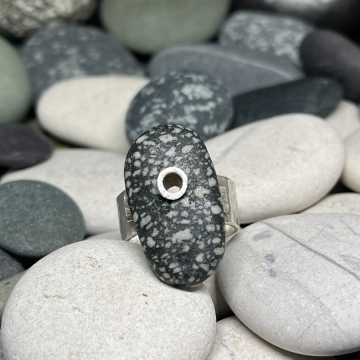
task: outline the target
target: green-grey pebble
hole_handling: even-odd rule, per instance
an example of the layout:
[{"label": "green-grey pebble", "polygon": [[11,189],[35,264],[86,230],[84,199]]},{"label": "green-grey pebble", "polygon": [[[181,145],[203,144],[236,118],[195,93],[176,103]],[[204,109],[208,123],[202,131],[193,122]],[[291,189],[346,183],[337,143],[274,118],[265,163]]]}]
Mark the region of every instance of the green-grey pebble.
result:
[{"label": "green-grey pebble", "polygon": [[0,123],[17,122],[21,121],[25,116],[31,104],[31,89],[30,80],[26,69],[15,49],[7,40],[0,36]]},{"label": "green-grey pebble", "polygon": [[6,183],[0,186],[0,246],[9,252],[18,255],[26,257],[42,257],[66,245],[83,239],[85,234],[85,224],[83,214],[75,202],[65,193],[59,189],[49,184],[37,181],[25,180],[21,180]]}]

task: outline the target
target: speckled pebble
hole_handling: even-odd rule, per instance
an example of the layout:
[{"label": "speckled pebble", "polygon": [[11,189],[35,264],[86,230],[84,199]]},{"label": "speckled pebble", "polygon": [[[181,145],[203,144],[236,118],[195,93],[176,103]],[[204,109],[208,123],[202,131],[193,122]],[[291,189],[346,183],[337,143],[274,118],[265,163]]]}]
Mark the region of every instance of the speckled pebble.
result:
[{"label": "speckled pebble", "polygon": [[1,281],[14,275],[24,270],[23,266],[17,259],[12,256],[7,252],[0,248],[0,281]]},{"label": "speckled pebble", "polygon": [[43,91],[53,84],[62,80],[90,75],[110,75],[115,74],[138,75],[143,75],[143,70],[132,54],[115,38],[91,26],[60,26],[62,27],[48,28],[38,32],[27,40],[21,50],[22,58],[29,72],[33,88],[34,97],[37,99]]},{"label": "speckled pebble", "polygon": [[180,72],[173,72],[162,77],[152,79],[135,97],[132,101],[127,114],[126,121],[126,132],[128,139],[132,142],[143,133],[153,127],[160,125],[172,124],[181,125],[195,131],[203,141],[220,134],[229,128],[232,121],[233,113],[232,101],[226,89],[211,77],[200,73]]}]

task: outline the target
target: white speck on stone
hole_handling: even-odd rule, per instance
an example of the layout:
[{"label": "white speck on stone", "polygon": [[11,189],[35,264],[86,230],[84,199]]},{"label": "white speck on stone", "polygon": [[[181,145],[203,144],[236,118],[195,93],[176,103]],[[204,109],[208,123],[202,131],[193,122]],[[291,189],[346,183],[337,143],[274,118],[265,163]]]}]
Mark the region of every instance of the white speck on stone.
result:
[{"label": "white speck on stone", "polygon": [[196,261],[200,263],[204,261],[204,255],[205,254],[201,253],[197,255],[195,259]]},{"label": "white speck on stone", "polygon": [[212,177],[208,179],[208,183],[210,187],[211,185],[211,187],[216,185],[216,182],[215,178]]},{"label": "white speck on stone", "polygon": [[177,139],[177,138],[170,135],[171,134],[165,134],[167,135],[163,135],[158,138],[164,143],[172,142],[173,141]]},{"label": "white speck on stone", "polygon": [[149,215],[146,216],[141,219],[140,225],[142,228],[146,225],[151,221],[151,216]]},{"label": "white speck on stone", "polygon": [[221,212],[221,208],[217,205],[211,207],[211,212],[214,214],[220,214]]},{"label": "white speck on stone", "polygon": [[155,242],[153,238],[149,236],[147,239],[147,246],[149,247],[153,247],[155,246]]},{"label": "white speck on stone", "polygon": [[182,148],[182,153],[188,153],[192,150],[193,146],[194,145],[187,145]]},{"label": "white speck on stone", "polygon": [[225,249],[223,248],[225,247],[220,247],[222,248],[215,248],[214,251],[215,255],[221,256],[220,255],[224,254]]},{"label": "white speck on stone", "polygon": [[174,243],[178,242],[179,244],[181,241],[188,240],[189,240],[193,238],[193,236],[189,228],[186,229],[181,231],[176,232],[172,237],[172,242]]}]

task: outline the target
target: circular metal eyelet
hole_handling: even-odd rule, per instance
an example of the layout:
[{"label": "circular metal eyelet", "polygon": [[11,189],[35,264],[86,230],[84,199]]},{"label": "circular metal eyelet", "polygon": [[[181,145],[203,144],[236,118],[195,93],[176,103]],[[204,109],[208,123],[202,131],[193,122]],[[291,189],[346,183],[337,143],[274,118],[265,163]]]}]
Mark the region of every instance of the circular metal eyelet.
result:
[{"label": "circular metal eyelet", "polygon": [[169,200],[176,200],[182,197],[186,191],[188,184],[188,179],[186,174],[180,169],[176,167],[168,167],[161,171],[157,179],[157,186],[160,193],[163,197]]}]

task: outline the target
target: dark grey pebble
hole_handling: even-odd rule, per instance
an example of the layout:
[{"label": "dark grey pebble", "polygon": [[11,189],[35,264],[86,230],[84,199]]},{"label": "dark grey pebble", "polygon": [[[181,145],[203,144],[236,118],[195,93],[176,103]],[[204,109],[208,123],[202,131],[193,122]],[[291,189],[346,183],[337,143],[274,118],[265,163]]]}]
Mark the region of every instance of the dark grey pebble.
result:
[{"label": "dark grey pebble", "polygon": [[311,76],[323,76],[331,78],[338,81],[344,88],[346,98],[356,102],[360,102],[360,48],[345,37],[335,32],[327,30],[320,30],[312,33],[307,36],[302,43],[300,51],[304,69],[307,74]]},{"label": "dark grey pebble", "polygon": [[2,249],[0,247],[0,281],[1,281],[8,278],[13,276],[24,270],[23,266],[18,260]]},{"label": "dark grey pebble", "polygon": [[139,136],[146,131],[155,126],[169,124],[181,125],[196,131],[200,138],[204,141],[222,133],[230,127],[233,117],[233,111],[231,99],[226,89],[211,77],[200,73],[178,72],[174,72],[161,77],[152,79],[136,96],[133,100],[129,108],[126,119],[126,132],[128,139],[132,142]]},{"label": "dark grey pebble", "polygon": [[[156,275],[163,281],[170,284],[195,285],[200,283],[213,274],[223,256],[225,249],[225,240],[223,208],[215,170],[205,145],[194,131],[175,125],[164,125],[153,128],[142,135],[132,144],[125,161],[125,176],[126,190],[131,211],[141,244],[151,267]],[[176,167],[180,169],[187,175],[188,185],[185,194],[177,200],[168,200],[160,195],[157,186],[157,179],[160,172],[167,167]]]},{"label": "dark grey pebble", "polygon": [[26,41],[21,51],[21,55],[30,75],[35,98],[39,97],[43,91],[56,82],[70,78],[91,75],[123,74],[128,75],[143,75],[144,71],[140,65],[134,57],[116,38],[90,26],[61,26],[53,28],[47,28],[36,33]]},{"label": "dark grey pebble", "polygon": [[69,196],[59,189],[46,183],[36,181],[22,180],[2,184],[0,187],[0,247],[13,254],[26,257],[42,257],[61,247],[83,239],[85,234],[85,225],[83,216],[80,210],[76,204]]},{"label": "dark grey pebble", "polygon": [[53,147],[50,141],[30,127],[28,126],[16,124],[0,124],[0,166],[14,169],[28,167],[46,160],[50,157],[53,151]]},{"label": "dark grey pebble", "polygon": [[343,89],[341,85],[335,81],[327,78],[305,78],[300,80],[266,88],[243,94],[237,96],[233,98],[234,108],[234,120],[233,127],[237,127],[255,121],[289,113],[304,113],[324,117],[328,115],[337,105],[343,96]]},{"label": "dark grey pebble", "polygon": [[232,96],[253,90],[302,78],[303,74],[297,65],[288,59],[271,54],[245,48],[240,49],[236,46],[204,45],[197,45],[193,46],[180,46],[171,48],[159,53],[150,63],[149,70],[151,77],[157,77],[162,76],[171,71],[177,71],[181,70],[201,72],[217,78],[228,90]]}]

